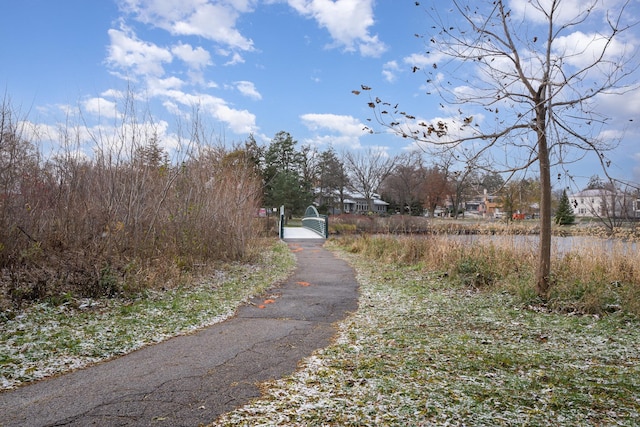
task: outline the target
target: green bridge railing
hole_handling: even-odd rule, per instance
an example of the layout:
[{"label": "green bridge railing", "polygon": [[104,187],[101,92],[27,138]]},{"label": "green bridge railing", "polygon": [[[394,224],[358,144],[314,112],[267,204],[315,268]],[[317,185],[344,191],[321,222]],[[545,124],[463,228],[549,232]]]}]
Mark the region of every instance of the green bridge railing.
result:
[{"label": "green bridge railing", "polygon": [[306,209],[302,222],[303,227],[313,231],[325,238],[328,238],[328,234],[329,226],[328,216],[319,214],[315,206],[311,205]]}]

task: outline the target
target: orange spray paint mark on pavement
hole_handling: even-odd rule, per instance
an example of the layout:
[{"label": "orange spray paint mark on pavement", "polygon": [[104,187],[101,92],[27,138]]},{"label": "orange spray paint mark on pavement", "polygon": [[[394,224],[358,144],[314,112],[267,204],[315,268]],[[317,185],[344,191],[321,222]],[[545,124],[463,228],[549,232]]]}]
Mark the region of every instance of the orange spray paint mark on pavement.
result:
[{"label": "orange spray paint mark on pavement", "polygon": [[306,287],[311,286],[311,283],[303,281],[300,281],[295,283],[301,286]]},{"label": "orange spray paint mark on pavement", "polygon": [[290,244],[291,251],[295,253],[298,252],[300,252],[304,250],[305,249],[301,247],[297,244]]},{"label": "orange spray paint mark on pavement", "polygon": [[258,305],[258,308],[262,309],[266,308],[266,305],[275,303],[276,301],[273,299],[267,299],[265,300],[264,300],[263,304]]}]

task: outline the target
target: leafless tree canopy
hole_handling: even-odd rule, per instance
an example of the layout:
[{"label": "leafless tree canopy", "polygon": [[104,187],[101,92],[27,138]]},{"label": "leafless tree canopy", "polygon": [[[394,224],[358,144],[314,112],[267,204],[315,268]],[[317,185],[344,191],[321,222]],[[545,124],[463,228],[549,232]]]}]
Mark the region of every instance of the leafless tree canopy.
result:
[{"label": "leafless tree canopy", "polygon": [[369,203],[369,210],[374,211],[372,204],[373,202],[373,194],[378,191],[380,185],[391,172],[395,164],[395,160],[382,150],[369,147],[365,151],[349,152],[344,153],[344,162],[350,178],[350,182],[354,190],[361,193]]}]

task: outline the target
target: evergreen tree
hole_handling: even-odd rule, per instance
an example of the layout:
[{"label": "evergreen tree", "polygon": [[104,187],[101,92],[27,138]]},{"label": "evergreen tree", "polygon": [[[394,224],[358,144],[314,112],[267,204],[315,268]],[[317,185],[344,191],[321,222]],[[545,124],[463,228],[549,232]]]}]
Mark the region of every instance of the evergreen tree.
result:
[{"label": "evergreen tree", "polygon": [[304,157],[302,153],[295,148],[297,143],[288,132],[281,131],[277,133],[265,152],[264,168],[265,190],[265,205],[269,207],[278,207],[284,205],[289,214],[296,213],[302,213],[313,200],[313,196],[310,183],[306,181],[303,175],[303,165]]},{"label": "evergreen tree", "polygon": [[575,215],[572,207],[568,197],[564,189],[563,192],[561,199],[560,199],[558,208],[555,214],[555,223],[561,225],[569,225],[575,223]]},{"label": "evergreen tree", "polygon": [[344,164],[331,146],[328,149],[320,153],[319,157],[317,175],[317,195],[320,201],[321,206],[325,212],[334,213],[342,211],[344,205],[345,191],[349,185],[349,181]]}]

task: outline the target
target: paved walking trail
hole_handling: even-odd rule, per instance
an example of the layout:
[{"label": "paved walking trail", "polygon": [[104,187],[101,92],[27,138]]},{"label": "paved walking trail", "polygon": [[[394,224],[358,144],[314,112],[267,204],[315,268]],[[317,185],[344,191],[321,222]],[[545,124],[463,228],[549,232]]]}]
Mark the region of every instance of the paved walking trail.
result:
[{"label": "paved walking trail", "polygon": [[206,425],[221,415],[261,395],[256,383],[290,374],[295,370],[299,361],[317,349],[327,346],[336,332],[334,323],[346,317],[348,313],[357,310],[357,284],[353,270],[322,247],[324,240],[291,238],[285,234],[285,239],[297,258],[297,269],[287,281],[241,307],[233,318],[190,335],[177,337],[107,362],[0,394],[0,426],[191,426]]}]

